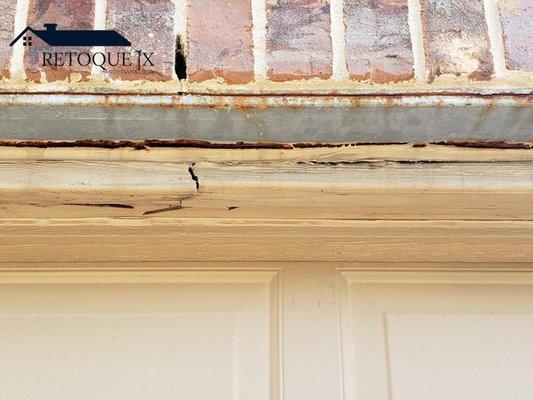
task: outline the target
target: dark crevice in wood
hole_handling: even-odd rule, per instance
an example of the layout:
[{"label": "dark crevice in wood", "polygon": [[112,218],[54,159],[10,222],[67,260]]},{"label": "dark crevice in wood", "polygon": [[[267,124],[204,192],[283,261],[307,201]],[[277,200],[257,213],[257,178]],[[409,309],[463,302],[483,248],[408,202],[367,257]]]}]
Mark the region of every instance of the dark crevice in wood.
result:
[{"label": "dark crevice in wood", "polygon": [[133,205],[126,204],[112,203],[62,203],[62,205],[71,206],[95,207],[102,207],[102,208],[106,207],[113,208],[130,209],[134,209]]},{"label": "dark crevice in wood", "polygon": [[178,210],[183,209],[182,202],[183,201],[179,200],[179,204],[163,208],[151,210],[144,212],[143,215],[149,215],[161,213]]},{"label": "dark crevice in wood", "polygon": [[196,190],[198,190],[200,189],[200,185],[199,178],[195,173],[193,167],[194,167],[194,163],[192,166],[188,168],[188,171],[191,177],[191,178],[195,183]]}]

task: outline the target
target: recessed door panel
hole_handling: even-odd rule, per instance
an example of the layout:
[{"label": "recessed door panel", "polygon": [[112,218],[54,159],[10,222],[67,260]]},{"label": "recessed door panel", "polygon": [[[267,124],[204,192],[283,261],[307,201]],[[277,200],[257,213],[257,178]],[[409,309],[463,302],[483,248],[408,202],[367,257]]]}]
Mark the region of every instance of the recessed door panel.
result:
[{"label": "recessed door panel", "polygon": [[467,273],[456,272],[444,273],[395,273],[377,272],[373,275],[367,273],[347,272],[343,274],[347,280],[343,308],[343,349],[345,361],[345,378],[347,398],[359,400],[424,400],[468,400],[473,399],[496,400],[520,400],[533,396],[533,283],[529,274]]},{"label": "recessed door panel", "polygon": [[48,399],[52,400],[71,399],[268,399],[275,391],[271,369],[276,370],[270,353],[276,353],[274,319],[272,273],[235,272],[225,274],[223,281],[217,282],[216,274],[195,273],[194,279],[188,274],[185,282],[138,284],[72,284],[2,285],[0,292],[0,397],[13,400]]}]

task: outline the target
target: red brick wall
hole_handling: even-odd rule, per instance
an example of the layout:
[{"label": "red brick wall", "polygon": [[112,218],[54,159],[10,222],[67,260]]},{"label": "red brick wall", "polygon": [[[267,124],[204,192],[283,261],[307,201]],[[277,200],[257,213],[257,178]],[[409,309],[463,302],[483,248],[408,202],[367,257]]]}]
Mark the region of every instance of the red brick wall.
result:
[{"label": "red brick wall", "polygon": [[[241,85],[263,88],[314,78],[306,87],[312,89],[314,85],[335,89],[356,85],[364,86],[402,84],[430,85],[441,76],[473,83],[501,79],[531,82],[533,67],[533,1],[527,0],[207,0],[18,0],[0,0],[0,41],[0,73],[6,85],[7,78],[38,82],[68,80],[74,72],[78,79],[89,80],[92,74],[105,79],[100,85],[113,84],[116,80],[128,81],[177,82],[174,67],[176,43],[178,39],[186,56],[188,78],[184,85],[202,84],[230,86]],[[41,43],[19,50],[6,45],[26,24],[40,30],[45,22],[58,23],[58,29],[92,29],[97,27],[117,30],[131,41],[133,48],[153,52],[153,64],[140,69],[116,67],[103,71],[97,68],[64,65],[56,68],[41,68],[38,54],[48,47]]]},{"label": "red brick wall", "polygon": [[16,10],[16,5],[14,1],[10,0],[0,0],[0,22],[0,40],[2,44],[0,47],[0,76],[8,77],[10,74],[10,61],[12,54],[12,49],[6,45],[12,40],[14,33],[14,22]]}]

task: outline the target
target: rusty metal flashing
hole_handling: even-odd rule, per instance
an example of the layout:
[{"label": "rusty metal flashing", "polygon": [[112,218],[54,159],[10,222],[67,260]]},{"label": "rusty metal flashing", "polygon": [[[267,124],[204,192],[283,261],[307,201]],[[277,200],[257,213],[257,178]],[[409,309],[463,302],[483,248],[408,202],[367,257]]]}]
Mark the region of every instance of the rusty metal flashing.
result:
[{"label": "rusty metal flashing", "polygon": [[[494,143],[533,142],[533,107],[533,97],[530,91],[516,94],[428,94],[325,96],[192,95],[40,94],[0,94],[0,140],[75,143],[89,139],[95,141],[92,146],[140,147],[161,146],[227,148],[223,146],[241,146],[249,148],[283,148],[285,142],[297,146],[336,145],[340,143],[398,143],[419,142]],[[151,144],[143,143],[149,139]]]}]

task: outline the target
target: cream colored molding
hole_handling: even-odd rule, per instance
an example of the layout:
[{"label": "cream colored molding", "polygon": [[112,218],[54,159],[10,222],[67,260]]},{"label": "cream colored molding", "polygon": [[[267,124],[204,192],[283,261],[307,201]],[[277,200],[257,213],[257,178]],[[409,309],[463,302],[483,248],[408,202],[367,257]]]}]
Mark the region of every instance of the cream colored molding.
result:
[{"label": "cream colored molding", "polygon": [[460,269],[450,269],[446,271],[438,270],[413,271],[369,270],[362,271],[346,270],[341,271],[341,275],[349,284],[366,283],[427,283],[450,284],[526,284],[528,285],[533,284],[533,262],[527,270],[502,271],[495,270],[476,271]]},{"label": "cream colored molding", "polygon": [[260,270],[194,270],[184,269],[162,270],[158,271],[126,270],[91,271],[90,269],[70,271],[60,270],[44,270],[4,271],[0,270],[0,284],[86,284],[109,283],[143,284],[150,283],[269,283],[277,273],[276,271]]},{"label": "cream colored molding", "polygon": [[[0,262],[4,268],[56,263],[61,267],[82,260],[96,265],[116,261],[129,262],[133,265],[154,261],[169,262],[185,265],[191,262],[263,262],[267,261],[288,262],[416,262],[459,263],[481,262],[498,264],[507,263],[529,263],[533,261],[533,221],[417,221],[409,220],[397,221],[383,220],[351,221],[317,221],[225,219],[211,222],[209,218],[201,221],[175,218],[158,223],[158,218],[138,218],[108,218],[88,224],[90,220],[66,220],[61,224],[52,224],[50,220],[6,221],[0,231]],[[117,224],[106,223],[117,219]]]},{"label": "cream colored molding", "polygon": [[217,162],[205,161],[193,163],[167,162],[146,163],[135,161],[124,162],[104,161],[46,161],[0,162],[0,189],[19,190],[45,189],[60,190],[171,190],[182,196],[194,191],[196,183],[191,177],[191,167],[202,187],[225,187],[254,188],[263,187],[356,190],[480,190],[525,191],[533,189],[533,170],[531,162],[470,162],[412,161],[408,160],[394,161],[369,160],[360,162],[356,160],[348,161],[338,157],[336,161],[330,159],[293,162]]},{"label": "cream colored molding", "polygon": [[4,162],[25,161],[84,161],[125,162],[129,161],[159,163],[193,163],[204,162],[242,164],[249,163],[284,162],[297,161],[295,162],[335,163],[363,161],[368,163],[412,161],[437,162],[462,162],[533,161],[533,149],[475,148],[418,143],[419,144],[395,144],[383,145],[373,144],[354,146],[295,148],[290,149],[276,148],[247,149],[243,148],[214,149],[204,148],[190,148],[180,147],[172,148],[158,147],[141,150],[130,148],[111,149],[90,147],[70,147],[66,148],[54,147],[12,147],[0,146],[0,160]]},{"label": "cream colored molding", "polygon": [[156,261],[185,266],[191,263],[241,262],[418,263],[531,263],[533,259],[533,173],[530,150],[461,149],[435,146],[424,148],[404,146],[363,149],[357,146],[345,148],[286,150],[190,150],[149,151],[72,149],[8,149],[11,155],[0,161],[0,267],[6,269],[54,263],[60,268],[82,260],[97,265],[117,261],[136,265]]}]

